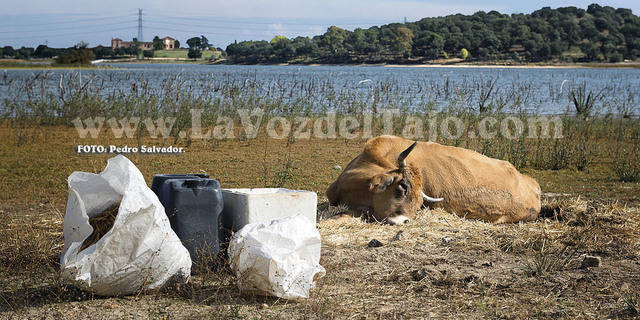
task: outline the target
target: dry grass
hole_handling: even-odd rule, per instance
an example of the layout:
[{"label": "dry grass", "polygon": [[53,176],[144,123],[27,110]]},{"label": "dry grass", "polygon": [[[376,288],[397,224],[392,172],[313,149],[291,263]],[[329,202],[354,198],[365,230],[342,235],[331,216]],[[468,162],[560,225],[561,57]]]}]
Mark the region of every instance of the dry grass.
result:
[{"label": "dry grass", "polygon": [[80,248],[80,252],[81,251],[97,242],[112,228],[120,206],[120,203],[117,203],[103,212],[89,219],[89,225],[93,228],[93,232],[85,239]]},{"label": "dry grass", "polygon": [[[189,285],[159,292],[120,298],[105,298],[95,297],[58,281],[53,270],[41,270],[36,277],[25,277],[23,270],[6,274],[11,276],[3,281],[3,290],[0,294],[0,307],[10,316],[44,316],[57,314],[68,318],[95,316],[110,318],[132,317],[151,318],[169,315],[178,317],[277,318],[418,318],[430,316],[434,318],[467,318],[471,317],[514,318],[550,317],[577,318],[625,317],[637,314],[637,291],[628,288],[637,288],[640,284],[640,214],[639,208],[625,208],[612,203],[597,203],[572,198],[545,202],[547,206],[555,208],[555,216],[524,224],[496,225],[460,218],[440,210],[425,210],[407,227],[364,222],[356,218],[327,219],[318,223],[323,240],[322,264],[328,271],[308,300],[293,302],[258,296],[247,296],[237,290],[233,277],[222,256],[213,258],[207,263],[200,263]],[[38,233],[29,235],[44,247],[37,256],[59,252],[59,247],[44,248],[47,243],[62,243],[59,235]],[[584,269],[579,266],[584,254],[601,256],[601,267]],[[561,260],[542,272],[532,272],[532,267],[540,258]],[[382,247],[370,249],[367,245],[374,238],[383,243]],[[15,254],[25,259],[33,254],[19,251]],[[24,238],[14,238],[12,243],[26,242]],[[27,265],[22,263],[14,267],[23,268]],[[325,211],[336,209],[323,206]],[[2,249],[9,247],[2,241]],[[60,229],[62,220],[57,220]]]},{"label": "dry grass", "polygon": [[61,252],[63,244],[63,235],[62,228],[63,214],[57,209],[43,205],[35,209],[26,211],[15,211],[4,208],[0,209],[0,272],[12,275],[44,270],[49,271],[55,271],[58,266],[58,258]]},{"label": "dry grass", "polygon": [[[532,223],[496,225],[460,218],[440,210],[425,210],[406,227],[364,222],[355,218],[327,219],[345,209],[331,207],[321,200],[319,215],[326,219],[317,223],[324,242],[321,263],[328,271],[308,300],[294,302],[241,294],[223,257],[214,257],[196,264],[191,282],[186,286],[119,298],[96,297],[58,280],[58,258],[63,245],[62,224],[67,195],[66,177],[74,170],[98,172],[104,168],[108,155],[79,156],[73,153],[73,145],[80,143],[124,144],[132,141],[83,141],[61,128],[47,128],[29,133],[20,148],[12,142],[13,134],[0,130],[0,177],[4,183],[0,185],[0,318],[231,318],[365,318],[504,318],[508,319],[543,318],[621,318],[638,316],[638,289],[640,282],[640,210],[638,204],[639,184],[617,182],[605,167],[581,171],[525,170],[540,180],[544,192],[568,192],[573,196],[544,199],[544,216]],[[298,141],[287,147],[286,142],[258,139],[250,141],[225,141],[191,145],[182,156],[134,155],[130,157],[150,182],[154,173],[206,171],[227,187],[263,186],[282,170],[277,160],[288,154],[293,162],[287,187],[293,186],[322,193],[339,172],[332,167],[345,164],[361,149],[362,141]],[[601,257],[601,267],[581,268],[582,257],[587,254]],[[373,238],[381,241],[382,247],[371,248],[367,245]]]}]

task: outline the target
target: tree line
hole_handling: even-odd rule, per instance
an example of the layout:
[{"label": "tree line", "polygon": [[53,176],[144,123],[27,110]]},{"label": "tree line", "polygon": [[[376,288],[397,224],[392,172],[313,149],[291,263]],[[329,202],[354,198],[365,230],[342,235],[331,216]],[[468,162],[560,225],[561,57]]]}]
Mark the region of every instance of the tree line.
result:
[{"label": "tree line", "polygon": [[[80,64],[85,65],[96,59],[114,59],[126,57],[136,57],[140,56],[149,57],[153,57],[153,51],[158,50],[163,50],[165,47],[161,39],[157,35],[152,40],[153,46],[153,50],[143,50],[137,45],[126,47],[116,48],[106,47],[101,45],[91,48],[84,42],[80,42],[72,47],[64,48],[54,48],[41,44],[35,48],[29,47],[22,47],[18,49],[8,46],[0,47],[0,58],[11,58],[28,60],[33,58],[42,59],[49,59],[54,58],[56,64],[70,65],[75,64]],[[199,37],[194,37],[190,38],[186,41],[189,48],[188,57],[194,59],[202,57],[201,51],[206,50],[214,49],[209,43],[207,38],[203,35]],[[180,42],[175,39],[174,49],[180,48]],[[133,42],[136,43],[137,39],[133,37]],[[222,51],[222,49],[218,48],[216,50]]]},{"label": "tree line", "polygon": [[225,50],[231,63],[249,64],[267,63],[421,63],[438,59],[468,59],[480,61],[493,61],[506,60],[527,62],[546,61],[579,62],[618,62],[625,59],[634,60],[640,58],[640,19],[628,9],[590,4],[586,10],[574,7],[551,8],[545,7],[530,14],[503,14],[496,11],[485,12],[479,11],[472,15],[459,14],[432,18],[425,18],[415,22],[395,23],[350,31],[334,26],[330,27],[324,34],[312,37],[296,37],[292,39],[282,36],[275,37],[270,41],[245,41],[232,43]]},{"label": "tree line", "polygon": [[35,48],[29,47],[23,47],[16,49],[10,46],[0,47],[0,58],[11,58],[28,60],[33,58],[46,59],[55,58],[57,64],[89,64],[92,59],[115,58],[129,56],[136,56],[140,54],[140,49],[133,47],[112,49],[111,47],[97,46],[90,49],[86,43],[82,42],[72,47],[64,48],[54,48],[44,45],[40,45]]}]

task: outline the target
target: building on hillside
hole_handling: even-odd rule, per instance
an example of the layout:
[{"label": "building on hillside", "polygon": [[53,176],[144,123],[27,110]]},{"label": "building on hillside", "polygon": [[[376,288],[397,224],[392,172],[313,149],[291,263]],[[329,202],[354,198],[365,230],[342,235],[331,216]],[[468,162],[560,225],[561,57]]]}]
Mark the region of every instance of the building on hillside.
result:
[{"label": "building on hillside", "polygon": [[[137,45],[143,50],[153,50],[154,46],[153,47],[153,42],[144,42],[128,41],[124,41],[119,38],[113,38],[111,41],[111,49],[124,48],[133,47]],[[175,49],[175,39],[167,36],[161,39],[165,50],[170,50]]]},{"label": "building on hillside", "polygon": [[163,42],[165,49],[166,50],[170,50],[175,49],[175,39],[167,36],[167,37],[162,38],[161,41]]}]

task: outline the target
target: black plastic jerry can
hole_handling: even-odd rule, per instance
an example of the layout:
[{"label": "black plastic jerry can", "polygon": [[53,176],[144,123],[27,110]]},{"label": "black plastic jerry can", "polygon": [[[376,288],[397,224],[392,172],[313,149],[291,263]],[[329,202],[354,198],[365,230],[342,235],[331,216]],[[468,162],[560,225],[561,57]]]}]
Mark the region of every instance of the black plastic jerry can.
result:
[{"label": "black plastic jerry can", "polygon": [[165,181],[169,179],[178,179],[201,178],[209,178],[209,175],[205,173],[201,174],[158,174],[153,177],[152,183],[151,190],[157,195],[162,203],[162,187]]},{"label": "black plastic jerry can", "polygon": [[162,192],[161,201],[164,206],[172,228],[189,252],[194,263],[200,262],[204,258],[214,257],[220,251],[219,230],[219,220],[223,207],[223,200],[220,185],[217,180],[202,178],[183,178],[179,179],[167,179],[162,186]]}]

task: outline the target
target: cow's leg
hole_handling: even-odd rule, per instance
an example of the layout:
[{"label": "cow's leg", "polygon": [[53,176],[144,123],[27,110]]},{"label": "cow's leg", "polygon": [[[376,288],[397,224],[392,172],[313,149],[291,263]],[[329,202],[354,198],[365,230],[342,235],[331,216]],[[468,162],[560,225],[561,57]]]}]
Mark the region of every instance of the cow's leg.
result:
[{"label": "cow's leg", "polygon": [[540,211],[534,208],[530,208],[526,209],[523,208],[518,211],[518,214],[512,215],[502,215],[497,219],[491,222],[498,224],[503,223],[507,223],[528,222],[534,221],[539,217]]}]

